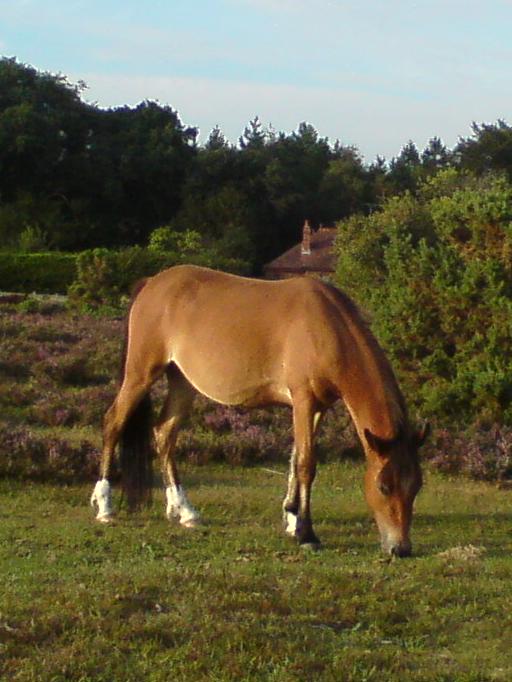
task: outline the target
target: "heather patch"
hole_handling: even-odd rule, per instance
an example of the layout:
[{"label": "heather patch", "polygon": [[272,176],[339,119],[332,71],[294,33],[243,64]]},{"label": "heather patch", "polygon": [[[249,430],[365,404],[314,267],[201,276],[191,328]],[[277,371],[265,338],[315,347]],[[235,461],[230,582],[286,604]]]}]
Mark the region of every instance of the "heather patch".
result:
[{"label": "heather patch", "polygon": [[[17,304],[11,302],[0,305],[0,425],[8,429],[32,429],[40,435],[36,439],[18,436],[26,445],[26,451],[33,444],[35,456],[20,467],[9,465],[10,474],[34,476],[37,466],[49,472],[45,458],[38,455],[46,434],[50,440],[57,429],[64,441],[76,448],[80,441],[79,430],[95,428],[95,443],[99,442],[103,417],[116,392],[124,326],[123,319],[96,315],[79,315],[67,310],[59,301],[46,308],[39,297],[35,299],[37,306],[29,313],[19,310],[22,303],[25,307],[30,297]],[[235,465],[287,461],[292,447],[292,418],[290,409],[246,410],[217,405],[200,396],[178,439],[177,454],[180,459],[199,464],[222,461]],[[480,426],[467,431],[436,429],[423,455],[429,466],[448,474],[463,474],[475,479],[505,481],[512,477],[512,429],[506,426],[485,428]],[[341,403],[326,413],[317,437],[317,455],[321,463],[362,458],[361,447],[353,426]],[[167,389],[166,380],[156,383],[152,391],[157,415]],[[62,452],[62,471],[67,470],[68,448],[64,445],[54,448],[54,464],[59,458],[55,453]],[[79,468],[72,467],[69,473],[70,480],[79,473]]]},{"label": "heather patch", "polygon": [[29,375],[29,369],[23,364],[19,362],[6,362],[0,361],[0,376],[3,378],[9,378],[26,379]]},{"label": "heather patch", "polygon": [[81,423],[80,411],[78,407],[70,403],[69,398],[58,393],[48,393],[37,397],[31,408],[29,414],[29,421],[34,424],[53,427],[58,426],[72,426]]},{"label": "heather patch", "polygon": [[85,387],[85,386],[108,383],[110,379],[107,375],[98,373],[95,366],[90,357],[80,353],[75,354],[71,352],[63,356],[47,356],[40,367],[57,385]]},{"label": "heather patch", "polygon": [[493,480],[498,481],[512,477],[512,427],[495,427],[485,429],[481,427],[468,432],[456,432],[445,429],[437,430],[432,441],[426,451],[430,464],[443,473],[452,474],[464,474],[478,480]]},{"label": "heather patch", "polygon": [[62,438],[42,436],[26,428],[9,428],[5,426],[0,426],[0,475],[41,481],[62,482],[75,482],[83,480],[93,480],[96,475],[99,461],[99,452],[90,442],[84,441],[76,445]]},{"label": "heather patch", "polygon": [[21,384],[7,381],[3,381],[0,384],[0,406],[3,408],[24,408],[30,406],[37,397],[38,393],[30,384],[22,383]]},{"label": "heather patch", "polygon": [[[80,428],[93,425],[99,428],[102,416],[113,396],[122,328],[119,321],[95,319],[70,314],[61,303],[28,297],[18,305],[0,305],[0,407],[0,474],[12,477],[69,482],[88,479],[96,475],[98,460],[97,446],[80,436]],[[106,384],[112,384],[110,391]]]}]

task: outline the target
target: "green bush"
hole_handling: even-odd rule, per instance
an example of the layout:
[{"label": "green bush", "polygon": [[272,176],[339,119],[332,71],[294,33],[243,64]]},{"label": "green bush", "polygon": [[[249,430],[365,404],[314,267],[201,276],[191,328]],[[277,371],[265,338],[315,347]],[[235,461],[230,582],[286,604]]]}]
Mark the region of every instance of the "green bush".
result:
[{"label": "green bush", "polygon": [[64,293],[76,277],[76,255],[71,253],[52,252],[42,253],[17,253],[5,252],[0,254],[0,289],[13,292]]},{"label": "green bush", "polygon": [[368,217],[353,217],[340,224],[338,240],[339,257],[337,273],[339,284],[371,313],[373,329],[389,353],[409,398],[423,412],[446,422],[456,420],[487,423],[496,421],[512,424],[512,188],[503,177],[490,176],[480,179],[448,169],[425,183],[416,198],[409,195],[389,199],[380,211]]},{"label": "green bush", "polygon": [[18,250],[24,253],[35,253],[47,250],[48,246],[46,233],[37,225],[33,226],[31,225],[27,225],[19,236],[18,243]]},{"label": "green bush", "polygon": [[194,230],[186,230],[182,232],[175,231],[169,226],[163,226],[156,229],[151,233],[148,246],[150,250],[162,252],[170,251],[179,252],[193,253],[197,254],[203,247],[203,242],[201,234]]},{"label": "green bush", "polygon": [[243,260],[224,257],[213,250],[206,249],[199,253],[191,253],[163,251],[135,246],[116,251],[101,248],[85,251],[78,254],[58,252],[34,253],[4,252],[0,253],[0,290],[14,292],[33,293],[69,293],[73,301],[90,306],[107,305],[117,305],[122,297],[128,295],[135,282],[142,278],[151,276],[164,269],[173,265],[189,262],[208,267],[244,274],[249,272],[249,265]]},{"label": "green bush", "polygon": [[199,254],[187,254],[143,248],[136,246],[117,251],[102,249],[95,249],[83,252],[77,258],[77,275],[69,290],[70,298],[75,304],[96,307],[108,305],[117,306],[123,298],[129,295],[135,283],[142,278],[152,276],[164,269],[179,264],[190,263],[243,274],[248,271],[248,265],[244,261],[222,257],[217,254],[206,251]]}]

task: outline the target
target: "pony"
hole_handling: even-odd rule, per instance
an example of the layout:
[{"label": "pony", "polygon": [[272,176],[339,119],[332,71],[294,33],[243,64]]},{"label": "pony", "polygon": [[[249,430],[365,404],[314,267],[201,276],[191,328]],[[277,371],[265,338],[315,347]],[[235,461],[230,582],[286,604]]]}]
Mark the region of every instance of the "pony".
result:
[{"label": "pony", "polygon": [[[186,527],[195,527],[200,519],[181,483],[175,459],[175,448],[178,432],[198,393],[224,405],[251,407],[282,405],[292,407],[294,444],[290,460],[287,490],[282,506],[284,529],[306,548],[319,547],[310,512],[311,491],[316,471],[314,438],[324,413],[336,400],[343,400],[356,428],[366,456],[365,494],[380,532],[383,551],[399,558],[411,554],[410,530],[414,500],[423,482],[417,450],[427,437],[428,425],[417,431],[410,426],[405,402],[388,360],[355,303],[334,286],[308,276],[275,281],[248,278],[191,265],[180,265],[163,271],[141,283],[132,300],[127,319],[120,388],[104,419],[100,475],[90,499],[100,523],[112,520],[111,464],[118,441],[123,488],[131,510],[147,499],[151,486],[151,455],[155,448],[161,461],[167,505],[166,514]],[[153,383],[165,374],[169,388],[158,419],[153,426],[150,393]]]}]

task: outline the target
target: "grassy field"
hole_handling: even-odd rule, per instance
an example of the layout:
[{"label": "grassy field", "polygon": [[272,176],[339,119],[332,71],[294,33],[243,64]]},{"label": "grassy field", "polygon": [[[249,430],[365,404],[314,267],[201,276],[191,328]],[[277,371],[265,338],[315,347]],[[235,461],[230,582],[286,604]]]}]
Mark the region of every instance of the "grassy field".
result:
[{"label": "grassy field", "polygon": [[158,492],[153,508],[131,517],[120,511],[115,526],[96,526],[88,502],[91,488],[2,481],[0,485],[0,678],[6,680],[83,681],[256,680],[290,681],[295,680],[460,680],[512,680],[512,491],[461,479],[449,479],[427,472],[425,490],[419,495],[413,533],[415,557],[389,562],[379,552],[376,529],[368,516],[361,489],[362,465],[347,463],[320,466],[313,502],[314,519],[325,548],[319,553],[302,552],[280,529],[280,503],[285,483],[284,466],[241,468],[218,465],[184,468],[189,496],[205,517],[204,527],[190,532],[167,522],[163,516],[163,502]]},{"label": "grassy field", "polygon": [[[121,511],[114,526],[96,525],[88,502],[93,484],[69,484],[95,478],[102,417],[115,392],[123,320],[79,315],[66,309],[62,302],[29,298],[21,303],[0,303],[0,680],[137,682],[259,680],[282,682],[318,680],[512,681],[512,490],[462,478],[445,478],[433,470],[462,471],[483,479],[495,474],[499,453],[508,458],[510,434],[487,433],[469,447],[463,432],[455,436],[438,431],[422,454],[429,459],[425,487],[419,498],[413,532],[415,558],[391,562],[380,555],[376,529],[367,511],[362,492],[363,465],[354,461],[354,435],[342,411],[328,416],[319,437],[319,455],[330,463],[321,466],[314,493],[313,514],[325,549],[312,555],[302,551],[281,530],[280,507],[287,477],[282,454],[289,451],[291,435],[289,413],[240,412],[198,401],[196,413],[182,434],[179,449],[191,502],[204,514],[205,526],[192,532],[168,523],[163,516],[163,494],[157,492],[154,507],[132,517]],[[253,468],[236,466],[251,461]]]}]

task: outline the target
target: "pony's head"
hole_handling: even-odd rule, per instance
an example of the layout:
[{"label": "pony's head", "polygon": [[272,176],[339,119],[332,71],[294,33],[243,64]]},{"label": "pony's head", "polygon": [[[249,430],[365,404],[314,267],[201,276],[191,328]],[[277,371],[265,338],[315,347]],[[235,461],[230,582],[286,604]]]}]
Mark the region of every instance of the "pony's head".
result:
[{"label": "pony's head", "polygon": [[365,479],[365,491],[367,501],[374,514],[380,532],[382,547],[386,553],[399,557],[409,556],[411,552],[411,544],[409,534],[412,518],[414,500],[422,485],[422,475],[417,453],[420,446],[424,443],[429,431],[429,427],[426,423],[420,431],[406,434],[402,428],[397,436],[390,440],[380,438],[366,428],[364,432],[368,464]]}]

